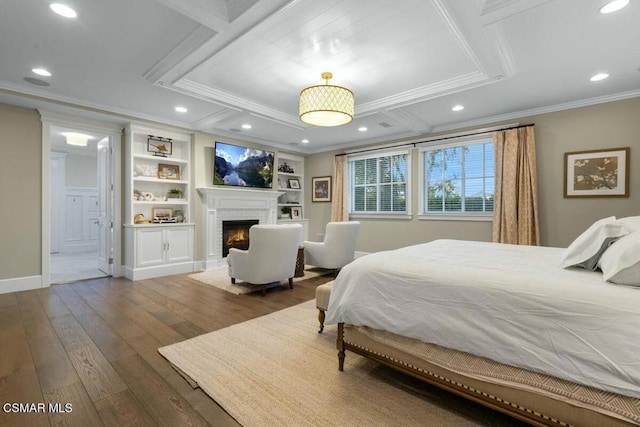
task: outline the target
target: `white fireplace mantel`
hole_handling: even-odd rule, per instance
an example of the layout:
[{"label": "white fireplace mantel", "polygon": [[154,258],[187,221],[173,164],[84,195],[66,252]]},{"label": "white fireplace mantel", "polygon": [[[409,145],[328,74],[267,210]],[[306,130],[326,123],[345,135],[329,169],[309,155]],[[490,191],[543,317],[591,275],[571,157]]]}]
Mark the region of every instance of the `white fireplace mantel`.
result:
[{"label": "white fireplace mantel", "polygon": [[257,190],[245,188],[201,187],[197,189],[203,199],[204,242],[205,268],[207,270],[225,265],[222,256],[222,221],[231,220],[239,220],[258,219],[260,224],[275,224],[277,219],[277,205],[278,197],[284,193],[280,191],[266,190]]}]

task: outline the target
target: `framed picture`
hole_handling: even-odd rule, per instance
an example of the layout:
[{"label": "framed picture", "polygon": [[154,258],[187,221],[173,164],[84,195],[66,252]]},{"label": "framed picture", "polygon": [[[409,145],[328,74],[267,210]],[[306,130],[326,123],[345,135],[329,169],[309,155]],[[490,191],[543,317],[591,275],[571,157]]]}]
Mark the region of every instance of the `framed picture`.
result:
[{"label": "framed picture", "polygon": [[325,176],[323,177],[312,177],[312,202],[331,202],[331,176]]},{"label": "framed picture", "polygon": [[164,219],[169,218],[173,216],[173,208],[169,208],[164,207],[160,208],[152,208],[152,216],[155,220],[155,218]]},{"label": "framed picture", "polygon": [[291,218],[294,219],[298,219],[302,218],[302,208],[300,207],[291,207]]},{"label": "framed picture", "polygon": [[296,189],[300,189],[300,184],[298,179],[290,179],[288,180],[289,188]]},{"label": "framed picture", "polygon": [[158,164],[158,178],[161,179],[180,180],[180,169],[179,165],[163,164]]},{"label": "framed picture", "polygon": [[172,155],[172,140],[168,138],[156,137],[152,135],[148,135],[147,144],[147,151],[153,153],[153,156],[166,157]]},{"label": "framed picture", "polygon": [[629,147],[620,148],[572,152],[565,153],[564,178],[564,198],[581,197],[629,197]]}]

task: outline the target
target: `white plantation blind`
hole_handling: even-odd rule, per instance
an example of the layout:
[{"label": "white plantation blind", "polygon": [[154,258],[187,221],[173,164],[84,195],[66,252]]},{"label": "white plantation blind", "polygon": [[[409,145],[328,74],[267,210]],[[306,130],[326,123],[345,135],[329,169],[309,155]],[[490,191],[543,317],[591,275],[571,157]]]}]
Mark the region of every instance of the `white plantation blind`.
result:
[{"label": "white plantation blind", "polygon": [[493,208],[495,180],[494,155],[493,142],[484,141],[459,145],[426,149],[421,151],[422,170],[423,176],[423,201],[422,212],[426,214],[445,213],[449,214],[464,213],[493,213]]},{"label": "white plantation blind", "polygon": [[375,213],[399,214],[408,213],[408,167],[410,155],[408,150],[379,153],[366,156],[350,157],[348,161],[349,167],[350,213],[361,214]]}]

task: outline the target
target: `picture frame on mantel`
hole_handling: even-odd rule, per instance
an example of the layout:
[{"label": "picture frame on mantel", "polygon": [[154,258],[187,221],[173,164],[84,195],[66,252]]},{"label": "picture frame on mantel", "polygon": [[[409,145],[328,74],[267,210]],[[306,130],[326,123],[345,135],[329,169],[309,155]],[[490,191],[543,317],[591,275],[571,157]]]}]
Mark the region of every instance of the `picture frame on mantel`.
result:
[{"label": "picture frame on mantel", "polygon": [[325,176],[321,177],[312,177],[312,202],[331,202],[331,193],[332,189],[331,182],[331,176]]},{"label": "picture frame on mantel", "polygon": [[564,198],[590,198],[629,197],[629,185],[630,147],[594,150],[564,153]]}]

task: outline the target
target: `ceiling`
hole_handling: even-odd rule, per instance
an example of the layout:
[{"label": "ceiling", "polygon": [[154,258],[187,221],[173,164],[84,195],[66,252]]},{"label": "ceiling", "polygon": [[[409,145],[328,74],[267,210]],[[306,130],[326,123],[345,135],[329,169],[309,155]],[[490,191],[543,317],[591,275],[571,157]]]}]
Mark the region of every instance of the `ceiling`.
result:
[{"label": "ceiling", "polygon": [[[309,153],[411,137],[595,103],[640,96],[640,1],[634,0],[624,9],[604,16],[598,10],[607,0],[327,0],[321,2],[309,0],[58,0],[76,9],[77,19],[62,18],[51,11],[47,0],[3,0],[0,6],[0,102],[66,112],[120,123],[132,118],[145,119],[290,150]],[[298,118],[298,95],[305,86],[323,83],[319,75],[325,70],[334,73],[332,83],[350,88],[355,93],[356,117],[351,124],[335,128],[320,128],[304,125]],[[30,71],[38,66],[50,70],[52,77],[39,77]],[[592,83],[589,77],[602,71],[611,75],[608,79]],[[50,85],[38,86],[23,79],[36,77]],[[175,106],[186,106],[188,113],[176,113]],[[451,111],[458,104],[465,106],[463,111]]]}]

